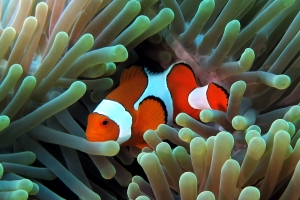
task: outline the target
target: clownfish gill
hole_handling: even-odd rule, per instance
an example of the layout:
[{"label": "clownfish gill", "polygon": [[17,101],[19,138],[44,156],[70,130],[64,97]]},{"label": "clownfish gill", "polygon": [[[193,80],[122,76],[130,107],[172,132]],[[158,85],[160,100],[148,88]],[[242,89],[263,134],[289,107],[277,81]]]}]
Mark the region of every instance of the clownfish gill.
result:
[{"label": "clownfish gill", "polygon": [[108,94],[88,117],[88,123],[86,131],[86,136],[89,141],[95,142],[112,140],[116,141],[123,146],[136,146],[140,148],[148,146],[143,137],[144,132],[150,129],[155,130],[161,124],[167,124],[172,125],[176,116],[183,111],[195,119],[199,120],[200,111],[204,109],[213,109],[223,111],[227,111],[228,95],[225,89],[213,82],[200,88],[197,84],[195,76],[190,66],[183,62],[175,63],[166,70],[160,73],[152,73],[146,68],[134,65],[124,70],[121,76],[119,86]]}]

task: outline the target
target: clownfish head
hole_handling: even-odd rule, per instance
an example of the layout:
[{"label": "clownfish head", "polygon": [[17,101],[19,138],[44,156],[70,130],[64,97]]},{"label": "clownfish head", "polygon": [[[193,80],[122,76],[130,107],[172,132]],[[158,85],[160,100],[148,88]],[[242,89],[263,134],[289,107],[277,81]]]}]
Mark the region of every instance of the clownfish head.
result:
[{"label": "clownfish head", "polygon": [[132,117],[128,111],[126,111],[124,107],[119,103],[115,101],[104,99],[96,108],[93,113],[89,114],[88,118],[88,122],[86,131],[86,135],[87,139],[91,142],[102,142],[112,140],[116,141],[121,144],[129,140],[131,136]]},{"label": "clownfish head", "polygon": [[95,113],[91,113],[88,117],[88,123],[86,131],[86,136],[89,141],[94,142],[102,142],[112,140],[117,141],[117,140],[119,136],[119,126],[112,120],[108,117],[102,114]]}]

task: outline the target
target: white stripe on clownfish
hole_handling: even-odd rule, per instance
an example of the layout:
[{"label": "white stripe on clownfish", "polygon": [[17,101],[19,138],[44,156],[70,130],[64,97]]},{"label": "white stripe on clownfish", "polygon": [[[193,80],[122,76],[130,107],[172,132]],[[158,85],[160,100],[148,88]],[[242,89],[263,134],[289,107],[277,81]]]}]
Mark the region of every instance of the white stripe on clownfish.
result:
[{"label": "white stripe on clownfish", "polygon": [[154,74],[150,72],[147,68],[143,68],[147,76],[148,80],[148,84],[146,88],[141,96],[134,105],[135,110],[138,110],[138,108],[141,102],[145,99],[150,96],[152,96],[156,97],[160,99],[164,102],[167,112],[167,124],[172,124],[173,120],[173,103],[170,91],[169,90],[167,84],[167,76],[171,70],[174,65],[173,63],[173,65],[163,72],[162,73]]},{"label": "white stripe on clownfish", "polygon": [[[196,88],[190,93],[188,97],[188,101],[191,107],[195,109],[212,109],[208,101],[207,94],[206,94],[208,89],[208,85],[204,85],[206,86]],[[201,101],[199,101],[199,97],[205,97],[207,98],[202,98]]]}]

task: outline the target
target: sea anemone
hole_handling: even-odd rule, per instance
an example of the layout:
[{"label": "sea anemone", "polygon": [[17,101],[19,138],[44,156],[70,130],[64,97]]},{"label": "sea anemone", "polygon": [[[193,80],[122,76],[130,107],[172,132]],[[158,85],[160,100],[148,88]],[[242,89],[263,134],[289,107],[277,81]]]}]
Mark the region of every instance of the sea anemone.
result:
[{"label": "sea anemone", "polygon": [[[300,193],[294,188],[299,180],[299,124],[300,114],[298,89],[299,75],[299,1],[295,0],[245,0],[241,1],[201,0],[112,0],[2,0],[0,17],[0,73],[1,77],[0,93],[1,107],[0,126],[0,199],[63,199],[101,199],[160,199],[164,198],[201,199],[231,199],[236,198],[245,199],[250,194],[257,199],[274,198],[279,195],[283,199],[299,199]],[[200,85],[214,81],[226,88],[230,94],[227,112],[204,110],[200,113],[200,122],[183,113],[176,117],[177,127],[160,125],[157,130],[148,130],[144,136],[151,148],[138,149],[134,147],[120,147],[115,141],[99,142],[88,142],[85,137],[86,117],[117,83],[123,68],[137,61],[141,60],[167,68],[173,61],[182,60],[191,65]],[[148,177],[141,172],[140,164]]]}]

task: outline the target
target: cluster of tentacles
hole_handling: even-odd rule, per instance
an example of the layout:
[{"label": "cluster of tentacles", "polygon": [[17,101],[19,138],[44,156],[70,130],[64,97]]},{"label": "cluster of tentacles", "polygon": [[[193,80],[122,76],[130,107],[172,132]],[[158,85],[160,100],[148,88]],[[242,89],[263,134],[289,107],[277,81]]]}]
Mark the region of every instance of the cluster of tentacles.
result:
[{"label": "cluster of tentacles", "polygon": [[[102,0],[2,0],[0,4],[0,113],[0,199],[73,199],[77,197],[81,199],[238,199],[299,199],[300,193],[296,188],[300,181],[300,148],[298,140],[300,136],[299,78],[300,72],[299,44],[300,0],[294,0]],[[230,94],[227,112],[212,110],[202,110],[198,122],[183,112],[176,117],[176,128],[161,124],[157,130],[148,130],[143,137],[151,148],[121,147],[115,141],[99,142],[88,142],[85,137],[87,116],[118,82],[122,69],[138,60],[152,67],[160,65],[165,69],[175,61],[182,60],[192,66],[200,86],[213,81],[227,89]]]}]

